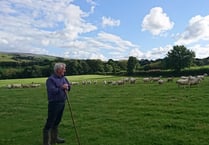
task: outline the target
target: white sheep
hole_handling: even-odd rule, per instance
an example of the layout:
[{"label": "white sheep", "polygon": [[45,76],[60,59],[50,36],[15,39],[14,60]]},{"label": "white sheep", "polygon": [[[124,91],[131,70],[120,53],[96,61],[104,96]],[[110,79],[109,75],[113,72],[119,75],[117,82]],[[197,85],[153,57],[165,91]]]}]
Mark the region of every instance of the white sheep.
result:
[{"label": "white sheep", "polygon": [[136,83],[136,79],[134,78],[130,78],[129,82],[130,80],[130,84],[135,84]]},{"label": "white sheep", "polygon": [[163,84],[164,82],[164,80],[160,79],[159,81],[158,79],[158,84]]},{"label": "white sheep", "polygon": [[189,79],[187,78],[185,79],[179,79],[175,82],[178,84],[179,87],[180,85],[183,86],[189,85]]},{"label": "white sheep", "polygon": [[22,84],[12,84],[12,88],[22,88]]},{"label": "white sheep", "polygon": [[118,80],[117,83],[119,85],[124,85],[125,81],[124,83],[124,80]]},{"label": "white sheep", "polygon": [[151,78],[149,77],[145,78],[143,78],[143,81],[144,83],[152,81],[151,80]]},{"label": "white sheep", "polygon": [[71,82],[71,85],[79,85],[79,82]]},{"label": "white sheep", "polygon": [[193,78],[189,78],[189,86],[191,87],[193,85],[198,85],[200,83],[201,79],[202,78],[196,77],[191,77]]}]

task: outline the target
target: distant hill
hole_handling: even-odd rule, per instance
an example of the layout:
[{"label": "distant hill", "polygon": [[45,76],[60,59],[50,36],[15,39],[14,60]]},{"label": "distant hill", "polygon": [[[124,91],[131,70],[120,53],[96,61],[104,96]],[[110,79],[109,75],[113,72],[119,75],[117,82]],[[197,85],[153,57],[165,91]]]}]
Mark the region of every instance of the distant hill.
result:
[{"label": "distant hill", "polygon": [[56,59],[59,59],[60,57],[51,56],[47,55],[36,54],[28,53],[12,53],[4,52],[0,52],[0,62],[16,62],[21,61],[21,62],[25,61],[29,61],[40,60],[40,59],[42,60],[46,59],[47,60],[52,61]]}]

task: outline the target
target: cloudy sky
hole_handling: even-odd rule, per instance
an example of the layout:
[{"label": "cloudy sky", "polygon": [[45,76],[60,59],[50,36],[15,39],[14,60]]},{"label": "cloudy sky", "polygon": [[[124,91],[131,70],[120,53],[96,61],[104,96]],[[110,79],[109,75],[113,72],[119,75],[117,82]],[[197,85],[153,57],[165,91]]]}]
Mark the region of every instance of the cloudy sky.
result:
[{"label": "cloudy sky", "polygon": [[105,60],[112,59],[117,60],[126,59],[130,56],[134,56],[140,59],[148,59],[153,60],[165,57],[168,51],[172,49],[174,45],[183,45],[196,53],[196,58],[202,58],[209,57],[209,15],[208,0],[202,0],[199,1],[195,0],[142,0],[0,0],[0,52],[18,52],[42,54],[57,56],[75,59],[98,59]]}]

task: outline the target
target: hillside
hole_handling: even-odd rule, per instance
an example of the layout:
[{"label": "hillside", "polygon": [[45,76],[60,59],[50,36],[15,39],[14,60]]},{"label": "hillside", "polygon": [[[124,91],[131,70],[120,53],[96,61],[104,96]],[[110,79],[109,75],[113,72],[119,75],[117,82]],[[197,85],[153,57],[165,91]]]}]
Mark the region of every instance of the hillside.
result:
[{"label": "hillside", "polygon": [[35,54],[29,53],[12,53],[0,52],[0,62],[15,62],[22,61],[20,62],[25,61],[31,61],[38,60],[42,59],[42,60],[44,59],[52,61],[59,58],[59,57],[52,56],[46,55]]}]

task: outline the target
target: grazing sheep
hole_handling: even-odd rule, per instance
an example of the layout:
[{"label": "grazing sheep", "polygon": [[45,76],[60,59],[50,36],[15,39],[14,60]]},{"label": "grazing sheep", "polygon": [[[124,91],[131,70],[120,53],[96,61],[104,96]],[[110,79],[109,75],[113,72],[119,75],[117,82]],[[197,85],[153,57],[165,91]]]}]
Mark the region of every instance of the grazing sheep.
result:
[{"label": "grazing sheep", "polygon": [[197,75],[197,78],[201,79],[199,80],[204,80],[204,77],[206,76],[202,75]]},{"label": "grazing sheep", "polygon": [[149,78],[143,78],[143,82],[146,83],[147,82],[151,82],[152,79],[148,77]]},{"label": "grazing sheep", "polygon": [[92,84],[92,82],[93,81],[89,80],[88,79],[87,84]]},{"label": "grazing sheep", "polygon": [[156,81],[160,80],[160,77],[153,77],[152,80],[154,82],[158,82]]},{"label": "grazing sheep", "polygon": [[29,85],[33,88],[40,87],[40,84],[38,83],[33,83]]},{"label": "grazing sheep", "polygon": [[130,78],[129,82],[130,80],[130,84],[135,84],[136,83],[136,79],[134,78]]},{"label": "grazing sheep", "polygon": [[185,86],[189,85],[189,79],[188,78],[186,79],[179,79],[175,82],[178,84],[178,88],[180,85],[185,87]]},{"label": "grazing sheep", "polygon": [[188,79],[190,77],[186,76],[182,76],[179,78],[184,79]]},{"label": "grazing sheep", "polygon": [[94,80],[93,83],[95,86],[97,84],[97,80]]},{"label": "grazing sheep", "polygon": [[129,78],[127,77],[123,79],[125,81],[123,82],[128,82],[129,80]]},{"label": "grazing sheep", "polygon": [[12,88],[22,88],[22,84],[12,84],[12,86],[11,84]]},{"label": "grazing sheep", "polygon": [[189,79],[189,86],[191,87],[193,85],[199,85],[199,84],[201,80],[201,78],[197,77],[193,77]]},{"label": "grazing sheep", "polygon": [[7,86],[8,89],[11,89],[12,87],[11,83],[10,85],[9,83]]},{"label": "grazing sheep", "polygon": [[164,80],[160,79],[159,81],[158,79],[158,84],[163,84],[164,82]]},{"label": "grazing sheep", "polygon": [[113,85],[117,85],[117,81],[112,81],[111,85],[112,84]]},{"label": "grazing sheep", "polygon": [[106,79],[105,81],[104,79],[103,84],[106,85],[107,83]]},{"label": "grazing sheep", "polygon": [[167,82],[173,82],[173,77],[168,77],[167,80]]},{"label": "grazing sheep", "polygon": [[71,85],[79,85],[79,82],[71,82]]},{"label": "grazing sheep", "polygon": [[25,88],[30,88],[32,86],[29,84],[22,84],[22,87]]},{"label": "grazing sheep", "polygon": [[82,81],[82,85],[86,85],[88,83],[86,81]]},{"label": "grazing sheep", "polygon": [[119,85],[124,85],[125,81],[124,83],[124,80],[118,80],[117,83]]}]

